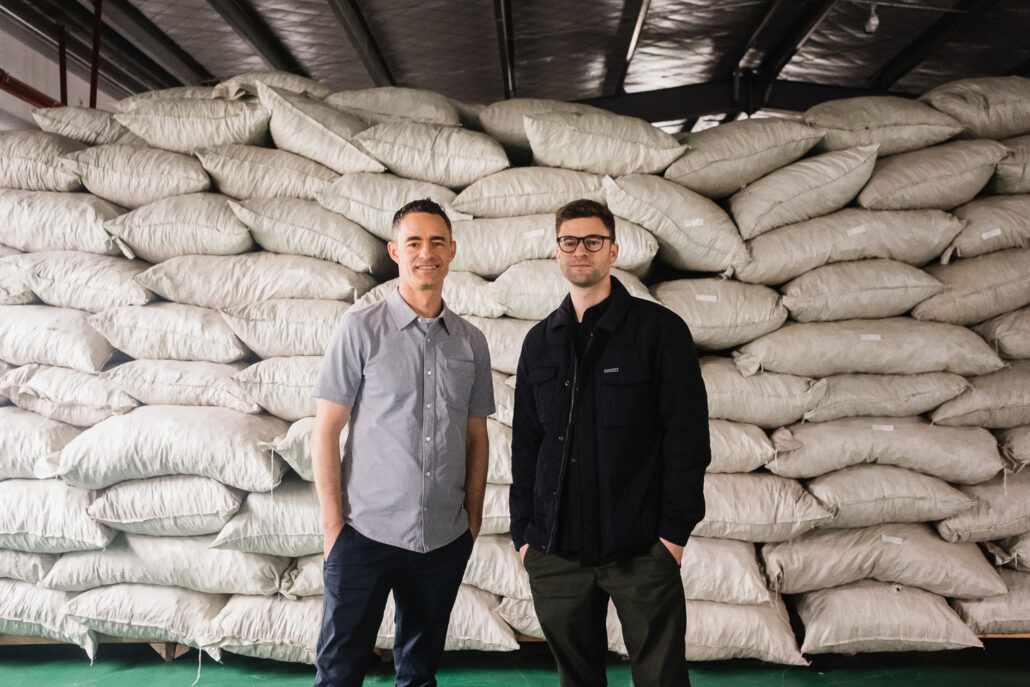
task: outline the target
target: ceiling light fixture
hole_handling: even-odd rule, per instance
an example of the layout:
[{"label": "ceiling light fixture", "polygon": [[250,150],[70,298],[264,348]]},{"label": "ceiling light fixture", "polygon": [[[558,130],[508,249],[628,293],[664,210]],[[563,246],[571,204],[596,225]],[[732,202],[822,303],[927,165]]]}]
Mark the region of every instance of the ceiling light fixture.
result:
[{"label": "ceiling light fixture", "polygon": [[878,28],[880,21],[878,16],[876,13],[876,3],[872,2],[870,5],[870,15],[864,27],[865,32],[869,34],[875,33]]}]

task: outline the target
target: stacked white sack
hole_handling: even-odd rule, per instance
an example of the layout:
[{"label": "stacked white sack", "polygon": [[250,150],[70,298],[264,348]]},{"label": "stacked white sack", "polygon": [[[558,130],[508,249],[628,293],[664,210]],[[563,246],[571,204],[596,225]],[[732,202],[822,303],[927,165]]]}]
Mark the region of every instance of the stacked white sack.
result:
[{"label": "stacked white sack", "polygon": [[[747,344],[738,360],[745,377],[726,356],[704,358],[716,457],[708,481],[710,516],[698,530],[751,541],[782,541],[836,516],[789,477],[753,472],[773,456],[740,445],[768,440],[761,429],[866,416],[882,427],[931,411],[936,424],[992,426],[1010,468],[1029,463],[1028,421],[1019,411],[1025,380],[1019,364],[1004,370],[948,313],[956,313],[1008,361],[1026,358],[1027,300],[1016,279],[1022,254],[985,255],[1027,247],[1017,195],[972,200],[985,182],[990,193],[1025,194],[1026,79],[960,81],[928,93],[922,102],[883,97],[828,103],[807,113],[806,123],[755,119],[689,135],[687,152],[645,123],[563,103],[515,99],[485,108],[480,123],[520,161],[531,148],[542,167],[505,169],[493,141],[456,128],[469,114],[444,97],[410,89],[373,89],[328,95],[321,85],[285,74],[252,74],[232,80],[212,91],[201,89],[139,95],[121,104],[119,116],[72,108],[40,112],[41,124],[78,142],[51,135],[31,189],[51,192],[36,207],[59,207],[83,181],[91,192],[132,206],[153,199],[187,171],[124,194],[115,169],[94,165],[96,159],[156,160],[177,170],[183,153],[196,151],[218,190],[235,197],[233,222],[183,223],[184,232],[142,228],[122,221],[175,199],[159,201],[106,225],[110,234],[45,225],[0,239],[18,250],[83,250],[163,262],[198,253],[230,258],[162,264],[145,275],[145,288],[176,303],[126,304],[90,318],[114,344],[27,346],[19,336],[12,355],[25,362],[76,367],[89,377],[117,350],[144,360],[121,365],[120,403],[81,381],[65,386],[51,370],[20,370],[14,395],[23,413],[52,412],[35,387],[69,386],[94,405],[128,411],[136,402],[181,405],[185,379],[210,387],[203,401],[245,413],[263,407],[297,422],[271,442],[300,476],[311,469],[305,446],[312,406],[302,398],[323,343],[346,308],[335,278],[323,275],[284,293],[278,280],[261,280],[267,268],[286,281],[309,267],[286,260],[231,259],[253,246],[390,277],[381,241],[389,238],[389,217],[404,201],[429,196],[443,203],[454,220],[459,253],[445,298],[487,332],[494,361],[498,414],[492,421],[490,528],[506,533],[509,459],[500,448],[511,416],[513,375],[524,332],[561,300],[561,290],[523,293],[527,279],[560,286],[556,266],[535,262],[553,256],[553,210],[568,200],[586,196],[607,202],[618,217],[619,268],[646,279],[652,257],[679,270],[730,274],[755,286],[703,277],[651,285],[651,294],[687,319],[704,354]],[[1000,517],[1022,522],[1017,503],[988,486],[963,486],[961,498],[933,483],[935,502],[982,504],[947,520],[956,539],[993,538],[999,560],[1018,561],[1020,533],[997,527]],[[487,591],[517,599],[524,575],[505,534],[483,539],[469,570]],[[3,304],[32,304],[37,296],[79,309],[40,285],[55,268],[36,278],[36,293],[21,267],[0,260]],[[862,649],[842,617],[811,615],[831,601],[812,601],[801,616],[847,635],[847,642],[806,640],[806,651]],[[813,488],[838,507],[849,490],[866,488],[842,467]],[[791,331],[788,342],[815,331],[819,346],[784,363],[766,342]],[[927,360],[914,347],[877,358],[876,344],[911,331],[925,336]],[[183,276],[228,265],[249,286],[223,290],[217,279],[196,285]],[[911,471],[896,486],[928,488],[935,466],[902,464],[866,467]],[[83,317],[61,311],[59,323],[71,343],[96,335]],[[271,612],[287,625],[304,612],[282,600],[275,610],[246,606],[232,618]],[[735,503],[759,493],[773,520],[739,516]],[[792,637],[789,651],[755,645],[743,654],[794,663]],[[36,452],[53,458],[61,433],[48,428]],[[991,141],[945,142],[965,128],[975,137],[1003,139],[1008,158]],[[729,215],[709,200],[735,194],[729,206],[749,240],[745,243]],[[294,568],[296,582],[319,577],[310,557]],[[785,314],[816,329],[776,331]],[[975,464],[983,476],[999,459],[981,450]],[[115,219],[96,202],[70,212]],[[262,359],[233,379],[248,347]],[[714,629],[703,641],[729,647],[737,640]],[[957,269],[919,270],[944,253]],[[167,155],[102,144],[147,144],[167,150]],[[216,354],[191,358],[210,332]],[[159,325],[148,336],[133,325],[142,314]],[[176,132],[161,134],[160,117],[178,117]],[[280,168],[270,179],[251,171],[263,163]],[[352,299],[371,286],[343,280]],[[279,150],[259,148],[263,125]],[[77,167],[52,164],[56,155],[75,155]],[[48,313],[18,309],[49,328]],[[262,635],[234,646],[277,645]],[[399,132],[413,144],[408,152],[393,146]],[[934,646],[959,646],[969,638],[952,636]],[[0,186],[20,188],[0,167]],[[167,395],[137,399],[147,385]],[[232,303],[220,315],[209,308],[223,298]],[[777,509],[785,497],[807,507]],[[147,370],[149,358],[177,361]],[[155,356],[125,349],[149,345]],[[969,98],[995,105],[969,109]],[[850,514],[863,524],[878,514]],[[908,518],[940,516],[924,509]],[[982,298],[986,288],[1005,298]],[[858,356],[848,346],[857,333]],[[475,170],[460,161],[475,156]],[[713,519],[712,508],[731,515]]]},{"label": "stacked white sack", "polygon": [[[842,256],[835,246],[800,263],[815,268],[817,259],[828,265],[804,274],[750,264],[757,282],[774,283],[797,277],[781,288],[792,319],[813,324],[792,325],[742,348],[736,362],[745,375],[759,369],[824,377],[829,385],[825,398],[804,417],[821,424],[800,424],[773,434],[778,456],[768,467],[778,473],[808,479],[807,488],[836,513],[828,530],[810,533],[790,542],[762,546],[771,589],[804,594],[796,605],[807,630],[803,652],[953,649],[978,644],[934,594],[955,598],[955,608],[996,609],[1007,598],[1018,607],[1020,596],[1005,596],[1005,586],[975,545],[965,544],[964,553],[943,553],[953,543],[1008,537],[1009,546],[1028,527],[1021,475],[1007,479],[1021,493],[1002,492],[1002,457],[987,428],[999,428],[1015,441],[1026,422],[1026,373],[1021,362],[993,360],[979,340],[956,326],[930,338],[913,320],[886,319],[910,312],[915,318],[967,326],[997,318],[975,329],[1000,352],[1003,345],[990,335],[1017,332],[1026,303],[1024,221],[1008,209],[1018,207],[1021,197],[971,199],[986,185],[1003,153],[990,140],[941,145],[884,159],[857,200],[862,206],[906,213],[953,210],[961,221],[941,262],[963,255],[959,263],[919,270],[882,259],[832,265],[827,263],[860,257],[893,258],[919,266],[941,253],[904,256],[880,238]],[[877,239],[861,211],[843,210],[835,226],[840,246],[850,237]],[[792,245],[786,234],[815,236],[817,218],[764,242],[773,253]],[[902,613],[898,594],[862,578],[906,585]],[[934,571],[922,570],[927,545],[940,549]],[[1027,627],[1027,613],[1004,615],[1003,627]],[[979,633],[989,626],[982,611],[969,625]],[[939,531],[900,523],[936,520]],[[994,545],[1000,563],[1013,561],[1000,542]],[[849,612],[858,603],[874,610],[860,618]],[[891,646],[879,640],[888,624],[894,637]],[[753,258],[762,236],[750,245]]]},{"label": "stacked white sack", "polygon": [[[234,189],[242,205],[230,207],[227,196],[205,193],[210,178],[193,157],[146,147],[104,146],[77,151],[64,166],[75,181],[57,180],[70,191],[78,182],[97,195],[140,210],[127,214],[90,196],[46,197],[47,187],[6,191],[9,243],[34,251],[76,249],[143,257],[163,267],[148,274],[171,303],[152,303],[154,292],[132,280],[148,265],[84,253],[45,252],[13,257],[31,294],[53,307],[14,312],[4,322],[22,326],[5,330],[5,358],[24,364],[3,380],[5,394],[21,407],[3,409],[20,432],[4,437],[20,444],[4,451],[6,477],[60,473],[70,483],[112,487],[84,504],[101,532],[122,529],[159,549],[117,560],[121,538],[86,564],[96,577],[77,582],[76,591],[114,584],[131,585],[115,597],[84,598],[66,616],[86,628],[112,633],[112,618],[132,619],[116,633],[197,645],[230,593],[275,594],[290,558],[208,550],[214,538],[240,507],[248,490],[269,490],[279,482],[284,468],[269,444],[288,430],[285,421],[262,414],[236,379],[249,352],[216,308],[240,308],[235,320],[247,334],[273,347],[297,343],[297,334],[264,331],[289,325],[311,340],[312,320],[339,319],[349,301],[375,284],[366,273],[384,267],[384,244],[336,215],[274,230],[275,213],[244,194],[305,193],[313,181],[294,170],[277,175],[246,168],[245,159],[223,172],[223,185]],[[151,144],[171,150],[263,142],[268,124],[253,121],[261,106],[229,101],[155,101],[130,117]],[[20,530],[32,531],[31,514],[11,509],[22,520],[5,527],[15,547],[30,548]],[[66,557],[57,561],[55,578],[44,587],[67,589],[77,564]],[[191,578],[181,563],[206,559],[223,571]],[[257,243],[288,255],[248,254],[255,241],[234,210],[255,227]],[[174,585],[189,588],[157,595],[158,602],[148,607],[153,588],[132,589],[139,584]],[[308,305],[306,318],[302,301],[274,301],[300,295],[335,299]],[[116,349],[136,360],[102,370]],[[301,200],[280,199],[295,215],[312,214]],[[272,312],[248,312],[252,299],[271,300]],[[3,185],[18,187],[18,170],[6,165]],[[225,113],[250,115],[246,136],[236,136],[243,123]],[[301,354],[320,355],[329,335],[306,350]],[[44,339],[38,333],[56,329],[71,334]],[[182,548],[200,538],[195,556]],[[76,435],[83,440],[65,452],[60,451]],[[240,572],[250,569],[257,574],[252,585]],[[14,496],[21,480],[6,482]],[[195,605],[200,613],[174,612]],[[159,563],[149,573],[143,560]],[[54,159],[37,161],[63,169]],[[170,116],[178,126],[160,125]]]}]

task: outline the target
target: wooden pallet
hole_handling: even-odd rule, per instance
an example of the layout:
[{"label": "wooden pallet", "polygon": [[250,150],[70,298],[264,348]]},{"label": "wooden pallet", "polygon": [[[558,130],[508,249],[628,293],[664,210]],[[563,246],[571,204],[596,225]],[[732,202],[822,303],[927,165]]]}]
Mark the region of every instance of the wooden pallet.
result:
[{"label": "wooden pallet", "polygon": [[[97,633],[96,637],[99,644],[147,644],[157,652],[166,662],[170,662],[188,652],[191,647],[173,642],[148,640],[149,639],[116,637]],[[0,646],[46,645],[67,644],[47,637],[0,634]]]},{"label": "wooden pallet", "polygon": [[[97,633],[98,644],[147,644],[159,654],[166,662],[170,662],[180,657],[189,651],[191,647],[173,642],[159,641],[137,638],[114,637]],[[11,635],[0,634],[0,646],[44,645],[67,644],[56,640],[44,637]],[[977,636],[982,639],[1030,639],[1030,634],[986,634]],[[393,661],[393,651],[389,649],[377,649],[373,650],[383,663],[389,663]],[[544,639],[527,636],[516,632],[515,637],[519,643],[543,643]]]},{"label": "wooden pallet", "polygon": [[534,637],[529,636],[516,632],[515,637],[516,641],[520,643],[531,642],[542,643],[546,641],[545,639]]},{"label": "wooden pallet", "polygon": [[[180,657],[189,651],[191,647],[173,642],[159,641],[137,638],[116,637],[97,633],[96,637],[99,644],[149,644],[164,660],[169,662]],[[27,636],[4,634],[0,634],[0,646],[49,645],[73,645],[53,639],[39,636]],[[385,664],[393,661],[393,651],[389,649],[381,649],[375,648],[374,652]],[[530,639],[529,641],[543,641]]]}]

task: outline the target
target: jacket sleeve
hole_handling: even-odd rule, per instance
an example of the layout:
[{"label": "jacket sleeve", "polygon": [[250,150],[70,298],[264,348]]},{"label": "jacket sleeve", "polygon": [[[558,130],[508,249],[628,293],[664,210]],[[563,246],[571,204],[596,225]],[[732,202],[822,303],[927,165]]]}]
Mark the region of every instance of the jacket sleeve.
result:
[{"label": "jacket sleeve", "polygon": [[705,506],[703,490],[705,471],[711,460],[707,396],[700,370],[697,353],[688,327],[679,317],[670,313],[661,324],[657,360],[657,376],[659,387],[659,406],[663,427],[662,457],[663,461],[662,497],[658,536],[678,545],[684,545],[695,526],[705,517]]},{"label": "jacket sleeve", "polygon": [[513,482],[510,488],[510,513],[511,519],[510,532],[516,550],[526,543],[524,532],[533,517],[533,495],[536,476],[536,462],[543,434],[542,426],[539,419],[528,361],[532,359],[530,336],[524,342],[517,369],[512,434],[512,470]]}]

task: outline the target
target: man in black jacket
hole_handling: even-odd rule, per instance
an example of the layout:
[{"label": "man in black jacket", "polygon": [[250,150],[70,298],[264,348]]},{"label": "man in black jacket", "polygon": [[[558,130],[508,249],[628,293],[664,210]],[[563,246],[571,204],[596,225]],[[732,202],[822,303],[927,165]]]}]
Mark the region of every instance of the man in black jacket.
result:
[{"label": "man in black jacket", "polygon": [[703,478],[710,456],[706,395],[692,338],[682,318],[658,304],[631,297],[622,284],[608,273],[618,254],[613,217],[604,205],[582,199],[562,207],[556,214],[558,264],[571,289],[561,306],[527,334],[518,365],[512,440],[511,535],[529,575],[538,618],[557,663],[563,687],[605,686],[606,620],[609,597],[614,601],[630,656],[635,685],[689,686],[685,656],[686,613],[680,570],[683,548],[693,528],[704,516]]}]

